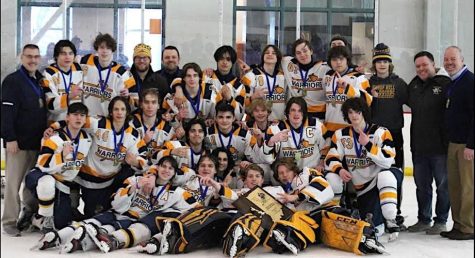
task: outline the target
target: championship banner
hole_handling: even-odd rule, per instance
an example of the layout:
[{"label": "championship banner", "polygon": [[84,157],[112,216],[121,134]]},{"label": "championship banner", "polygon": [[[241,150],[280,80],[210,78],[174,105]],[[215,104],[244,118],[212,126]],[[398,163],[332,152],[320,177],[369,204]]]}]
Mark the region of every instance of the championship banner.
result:
[{"label": "championship banner", "polygon": [[282,220],[287,220],[291,218],[294,212],[286,206],[280,202],[262,188],[258,186],[254,187],[254,188],[238,198],[233,204],[242,214],[251,213],[258,217],[262,217],[262,224],[263,228],[268,229],[272,226],[275,221]]}]

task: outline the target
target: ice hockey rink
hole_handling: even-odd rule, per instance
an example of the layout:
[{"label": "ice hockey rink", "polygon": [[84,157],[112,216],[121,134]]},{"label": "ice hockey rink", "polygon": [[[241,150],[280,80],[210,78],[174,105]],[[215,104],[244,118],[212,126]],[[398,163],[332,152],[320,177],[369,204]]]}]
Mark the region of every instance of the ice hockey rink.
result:
[{"label": "ice hockey rink", "polygon": [[[399,238],[394,242],[388,243],[387,236],[383,236],[380,240],[392,257],[417,258],[467,258],[474,257],[474,241],[462,241],[448,240],[438,236],[430,236],[423,233],[417,233],[401,232]],[[25,233],[20,237],[11,237],[3,233],[1,235],[1,257],[10,258],[27,258],[46,257],[50,258],[70,256],[75,257],[120,257],[124,258],[141,257],[147,257],[147,254],[140,254],[131,249],[120,250],[106,254],[102,253],[98,250],[86,252],[79,251],[72,254],[59,254],[59,249],[52,249],[44,251],[30,250],[35,244],[40,237],[40,232],[33,232],[31,233]],[[406,225],[411,225],[415,223],[417,219],[417,206],[415,194],[415,185],[412,177],[405,177],[404,186],[403,215],[406,216]],[[323,257],[327,258],[338,257],[358,257],[355,254],[328,248],[321,245],[317,245],[309,248],[298,254],[298,257]],[[195,258],[202,257],[210,258],[219,257],[225,257],[222,253],[221,249],[216,248],[214,249],[197,251],[192,253],[178,255],[178,257],[191,257]],[[263,247],[259,247],[251,252],[245,257],[277,257],[278,255],[270,252]],[[280,255],[282,257],[290,256],[292,254],[289,253]],[[448,228],[452,228],[452,221],[449,221]],[[386,256],[388,255],[375,255],[372,254],[368,256]],[[167,255],[163,257],[172,257],[172,255]],[[3,198],[2,200],[2,213],[3,211]]]}]

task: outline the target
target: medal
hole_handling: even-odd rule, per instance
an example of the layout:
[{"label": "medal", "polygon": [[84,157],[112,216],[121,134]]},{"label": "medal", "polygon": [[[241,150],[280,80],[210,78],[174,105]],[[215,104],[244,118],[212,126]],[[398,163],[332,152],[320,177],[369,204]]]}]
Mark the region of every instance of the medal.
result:
[{"label": "medal", "polygon": [[101,103],[105,102],[107,98],[105,97],[107,96],[101,95]]},{"label": "medal", "polygon": [[32,81],[25,71],[23,67],[22,68],[21,66],[20,71],[28,83],[34,91],[35,93],[39,98],[39,108],[43,108],[44,106],[44,104],[42,96],[44,95],[43,92],[42,88],[34,83]]},{"label": "medal", "polygon": [[307,95],[307,90],[305,89],[303,89],[303,97],[306,97]]},{"label": "medal", "polygon": [[122,127],[121,132],[121,136],[119,140],[119,142],[117,142],[117,137],[116,132],[113,126],[112,127],[112,131],[114,138],[114,152],[116,156],[115,155],[114,162],[114,166],[118,166],[120,163],[120,153],[121,155],[120,148],[121,146],[124,138],[125,126]]},{"label": "medal", "polygon": [[332,99],[331,104],[333,107],[336,107],[336,100],[334,99]]},{"label": "medal", "polygon": [[117,153],[117,155],[114,160],[114,166],[118,166],[120,164],[120,160],[119,153]]},{"label": "medal", "polygon": [[109,79],[109,78],[111,71],[111,64],[109,64],[107,73],[105,81],[102,78],[102,68],[99,63],[96,65],[98,72],[99,76],[99,80],[98,82],[100,87],[101,97],[101,102],[103,102],[106,100],[105,93]]},{"label": "medal", "polygon": [[294,154],[295,160],[299,161],[301,158],[301,153],[297,151],[296,153],[295,151],[295,156]]}]

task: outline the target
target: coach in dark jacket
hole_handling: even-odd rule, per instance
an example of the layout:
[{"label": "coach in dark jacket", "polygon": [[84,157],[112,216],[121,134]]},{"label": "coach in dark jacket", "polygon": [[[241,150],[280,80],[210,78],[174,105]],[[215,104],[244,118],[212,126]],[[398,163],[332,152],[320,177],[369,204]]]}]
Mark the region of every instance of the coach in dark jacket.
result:
[{"label": "coach in dark jacket", "polygon": [[[408,86],[408,104],[411,108],[412,115],[412,119],[410,131],[411,149],[413,159],[414,171],[414,177],[416,185],[416,194],[418,205],[418,222],[407,229],[411,232],[415,232],[424,231],[428,234],[438,234],[446,229],[446,224],[450,207],[447,178],[447,149],[448,143],[444,126],[444,116],[446,101],[446,93],[450,80],[449,76],[436,74],[434,59],[432,54],[426,51],[417,53],[414,59],[417,76],[412,80]],[[435,211],[436,217],[432,218],[432,181],[435,180],[437,191],[436,209]],[[431,226],[432,219],[435,223]]]},{"label": "coach in dark jacket", "polygon": [[[17,222],[20,210],[20,200],[19,189],[25,175],[36,163],[37,156],[40,146],[42,135],[47,125],[45,97],[41,84],[43,77],[37,69],[41,59],[38,46],[32,44],[24,45],[21,57],[22,66],[15,72],[7,76],[2,83],[1,135],[3,139],[6,149],[6,169],[5,173],[6,179],[4,208],[2,219],[3,228],[6,233],[13,236],[19,236],[22,229],[21,225],[17,228]],[[23,214],[31,215],[37,209],[35,200],[29,191],[24,188],[23,195],[23,201],[25,208]]]}]

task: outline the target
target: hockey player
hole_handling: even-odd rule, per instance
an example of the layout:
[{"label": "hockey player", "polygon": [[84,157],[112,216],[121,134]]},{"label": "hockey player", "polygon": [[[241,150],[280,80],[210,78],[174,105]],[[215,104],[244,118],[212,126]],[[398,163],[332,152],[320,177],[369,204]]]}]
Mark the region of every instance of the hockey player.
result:
[{"label": "hockey player", "polygon": [[288,85],[285,83],[284,74],[281,68],[282,55],[278,47],[274,45],[267,45],[262,52],[260,64],[252,67],[247,66],[246,64],[239,60],[240,66],[244,68],[245,75],[241,78],[242,84],[250,88],[250,96],[246,100],[245,106],[249,106],[255,99],[262,98],[271,103],[272,109],[268,119],[272,121],[283,120],[284,118],[285,101],[288,95]]},{"label": "hockey player", "polygon": [[68,105],[75,102],[81,102],[83,75],[83,73],[79,64],[74,62],[76,55],[76,49],[74,44],[68,40],[59,40],[54,47],[54,58],[56,62],[47,67],[44,72],[45,84],[45,91],[48,110],[48,119],[50,123],[55,121],[64,120],[66,116]]},{"label": "hockey player", "polygon": [[270,126],[267,132],[267,136],[263,146],[261,154],[268,164],[272,164],[273,161],[279,158],[290,157],[294,158],[299,168],[302,169],[305,167],[316,168],[323,171],[323,160],[327,150],[325,137],[326,133],[326,128],[320,121],[308,119],[307,106],[305,100],[300,97],[292,97],[288,102],[285,111],[287,121],[282,121],[277,125]]},{"label": "hockey player", "polygon": [[[108,108],[109,115],[100,119],[88,117],[84,129],[93,136],[91,151],[95,155],[88,155],[83,166],[81,167],[80,172],[74,181],[81,186],[82,198],[84,202],[84,215],[88,218],[99,212],[110,209],[110,203],[109,198],[123,180],[134,172],[124,170],[122,164],[126,163],[138,170],[144,170],[147,164],[145,158],[146,149],[145,144],[141,139],[137,130],[129,124],[130,117],[130,106],[126,98],[117,96],[110,101]],[[52,127],[56,127],[61,123],[54,123]]]},{"label": "hockey player", "polygon": [[322,81],[329,67],[312,59],[313,50],[310,42],[304,39],[299,39],[292,44],[292,52],[295,57],[286,56],[282,60],[282,67],[291,97],[303,97],[308,107],[309,119],[317,118],[323,120],[325,116],[325,92],[322,85]]},{"label": "hockey player", "polygon": [[251,134],[246,130],[235,124],[234,108],[225,101],[219,101],[216,106],[216,110],[215,127],[208,127],[208,138],[212,149],[223,147],[229,149],[233,157],[235,164],[238,165],[241,160],[243,160],[245,153],[251,153],[251,151],[246,151],[246,148],[251,148]]},{"label": "hockey player", "polygon": [[[212,120],[214,117],[216,102],[223,98],[221,94],[212,87],[212,84],[204,80],[203,73],[199,65],[195,63],[188,63],[183,66],[183,74],[180,79],[175,79],[172,85],[173,88],[180,87],[185,97],[185,101],[179,105],[175,104],[174,97],[169,93],[165,98],[163,108],[167,110],[171,109],[174,113],[178,114],[180,109],[184,108],[186,114],[181,123],[184,124],[194,118],[198,117],[207,120]],[[238,105],[234,105],[236,110],[236,115],[240,113]]]},{"label": "hockey player", "polygon": [[149,165],[152,163],[152,156],[160,149],[164,142],[172,140],[175,136],[174,128],[158,114],[159,103],[160,103],[159,91],[154,88],[146,88],[141,91],[139,102],[140,109],[136,110],[131,121],[132,126],[137,129],[141,137],[144,141],[147,147],[147,161]]},{"label": "hockey player", "polygon": [[369,82],[364,75],[355,70],[356,67],[352,65],[350,52],[346,46],[337,46],[330,49],[328,53],[328,59],[327,61],[333,69],[327,72],[324,78],[323,84],[325,91],[326,101],[325,124],[329,132],[330,136],[338,129],[344,128],[348,125],[344,120],[341,111],[341,107],[344,101],[349,98],[361,97],[365,100],[368,106],[371,106],[372,96],[365,91],[369,86]]},{"label": "hockey player", "polygon": [[325,175],[336,195],[343,193],[343,182],[352,182],[356,191],[359,212],[363,218],[370,212],[373,216],[373,221],[381,235],[384,231],[383,218],[386,222],[386,227],[390,233],[391,241],[395,238],[399,229],[395,219],[397,211],[396,205],[397,201],[397,182],[394,173],[390,168],[394,161],[395,153],[390,132],[385,128],[370,123],[369,106],[360,98],[353,98],[345,101],[342,107],[343,118],[352,125],[338,130],[333,134],[331,146],[325,160],[325,169],[330,172]]},{"label": "hockey player", "polygon": [[25,177],[25,186],[37,197],[39,204],[38,213],[33,220],[41,221],[41,228],[43,232],[55,229],[62,229],[72,222],[72,214],[70,194],[70,187],[74,179],[75,179],[87,156],[92,142],[91,136],[81,129],[85,123],[88,110],[84,104],[80,103],[72,103],[68,108],[66,117],[65,117],[67,125],[55,131],[55,134],[50,138],[43,140],[36,167]]},{"label": "hockey player", "polygon": [[162,157],[172,155],[178,162],[180,170],[178,171],[174,181],[174,185],[183,185],[195,174],[194,170],[196,170],[198,162],[202,156],[209,153],[209,146],[205,143],[206,129],[204,121],[199,118],[193,119],[185,125],[185,142],[181,141],[169,141],[164,143],[161,150],[154,155],[154,159],[158,160]]},{"label": "hockey player", "polygon": [[[290,220],[275,220],[271,228],[262,228],[262,216],[258,214],[247,213],[234,220],[224,236],[223,252],[233,258],[242,256],[254,248],[262,241],[265,246],[271,248],[273,252],[282,253],[289,250],[296,254],[306,248],[309,244],[314,243],[319,239],[325,244],[332,247],[361,254],[361,252],[381,252],[385,249],[376,241],[370,224],[360,220],[345,216],[346,212],[342,209],[331,204],[333,193],[332,189],[319,171],[310,168],[298,169],[292,158],[284,158],[276,161],[273,167],[276,177],[282,185],[274,187],[265,187],[264,190],[295,211]],[[260,181],[256,172],[249,170],[245,182],[251,185]],[[336,220],[339,225],[346,228],[346,231],[331,227]],[[347,241],[341,244],[344,237]],[[316,229],[321,226],[321,230]],[[329,239],[330,235],[334,239]]]},{"label": "hockey player", "polygon": [[[142,176],[131,176],[124,181],[122,187],[117,190],[112,199],[111,204],[113,209],[96,215],[90,219],[85,220],[72,226],[67,227],[62,230],[45,234],[39,242],[39,249],[42,250],[62,244],[61,252],[70,253],[79,250],[86,251],[97,248],[96,244],[101,245],[100,241],[106,239],[98,239],[97,234],[111,234],[123,243],[130,240],[127,234],[134,234],[136,230],[140,230],[142,228],[132,226],[133,223],[149,214],[149,212],[155,211],[172,215],[189,208],[193,200],[186,199],[186,194],[183,189],[171,186],[171,182],[177,169],[177,162],[171,157],[165,157],[150,168],[151,172],[157,175],[152,191],[148,194],[143,191],[145,185],[147,180]],[[102,244],[104,248],[108,244]]]},{"label": "hockey player", "polygon": [[109,35],[100,33],[96,38],[94,42],[94,48],[98,56],[91,54],[86,55],[82,58],[80,63],[83,71],[83,103],[89,107],[89,112],[91,116],[107,116],[109,102],[116,96],[129,96],[129,88],[132,88],[135,84],[134,78],[126,68],[112,60],[113,54],[116,50],[117,46],[116,40]]}]

